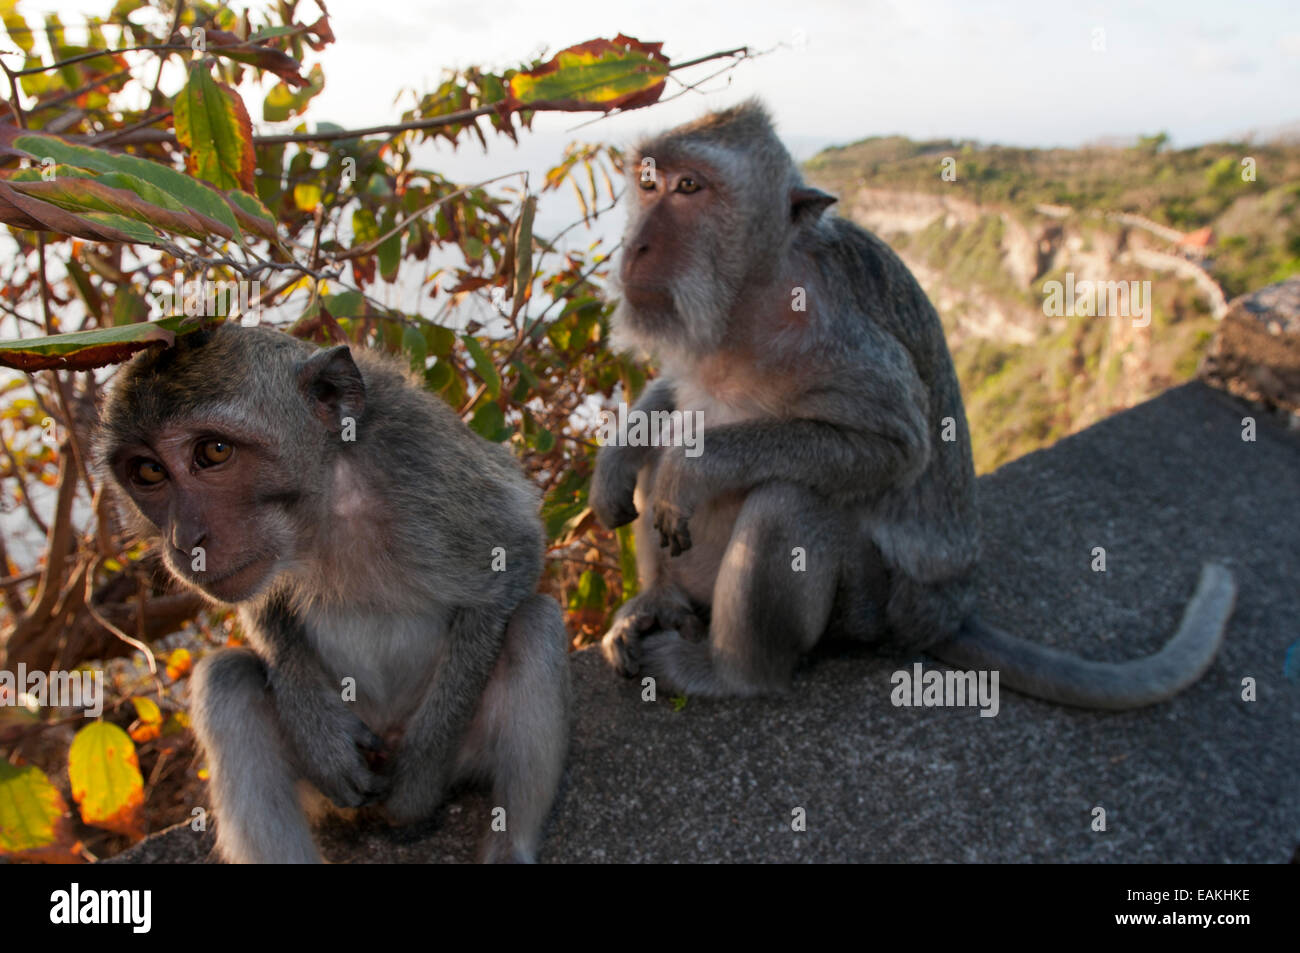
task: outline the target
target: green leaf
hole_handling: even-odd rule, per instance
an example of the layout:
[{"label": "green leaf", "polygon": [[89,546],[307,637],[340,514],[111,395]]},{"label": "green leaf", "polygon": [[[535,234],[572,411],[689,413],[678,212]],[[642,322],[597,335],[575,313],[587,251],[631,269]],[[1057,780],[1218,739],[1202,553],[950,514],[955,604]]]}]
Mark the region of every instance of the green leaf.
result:
[{"label": "green leaf", "polygon": [[23,853],[53,846],[58,838],[57,826],[67,808],[63,799],[54,785],[41,769],[34,765],[16,766],[0,758],[0,855]]},{"label": "green leaf", "polygon": [[137,293],[129,285],[118,288],[113,298],[112,311],[112,325],[117,326],[145,323],[150,312],[149,305],[142,296]]},{"label": "green leaf", "polygon": [[587,568],[581,575],[577,587],[569,596],[568,607],[570,611],[593,610],[603,609],[606,595],[606,586],[603,574]]},{"label": "green leaf", "polygon": [[528,443],[536,452],[544,454],[553,449],[556,444],[556,436],[548,429],[535,423],[528,435]]},{"label": "green leaf", "polygon": [[506,425],[503,411],[496,403],[482,403],[476,410],[469,424],[470,428],[485,438],[493,442],[499,443],[509,438],[512,432]]},{"label": "green leaf", "polygon": [[426,365],[428,353],[427,343],[424,336],[417,327],[409,325],[404,329],[402,346],[404,351],[408,354],[411,368],[418,373],[423,373]]},{"label": "green leaf", "polygon": [[276,219],[258,197],[239,191],[230,191],[223,194],[227,202],[233,205],[236,217],[244,227],[250,228],[272,241],[277,241]]},{"label": "green leaf", "polygon": [[353,234],[352,247],[356,248],[364,246],[378,238],[380,234],[378,224],[372,211],[364,207],[355,209],[352,215],[352,226]]},{"label": "green leaf", "polygon": [[466,334],[461,337],[472,359],[474,370],[484,382],[491,399],[495,401],[500,394],[501,382],[500,375],[481,345],[473,336]]},{"label": "green leaf", "polygon": [[302,112],[309,104],[311,99],[322,91],[324,84],[324,74],[319,64],[314,64],[310,70],[308,84],[296,90],[291,86],[283,82],[277,83],[266,96],[263,105],[263,119],[268,122],[277,122],[286,120]]},{"label": "green leaf", "polygon": [[435,393],[440,392],[452,381],[453,377],[452,369],[447,362],[439,360],[426,370],[424,377],[426,387]]},{"label": "green leaf", "polygon": [[164,193],[138,179],[131,183],[143,190],[152,192],[160,201],[153,203],[142,200],[139,191],[114,186],[125,177],[118,174],[113,177],[62,176],[47,180],[11,180],[11,187],[16,191],[66,210],[81,213],[102,212],[121,216],[144,226],[145,243],[157,241],[157,236],[150,226],[166,231],[194,237],[203,237],[209,234],[200,219]]},{"label": "green leaf", "polygon": [[622,587],[622,596],[624,601],[631,598],[639,592],[639,583],[635,543],[635,536],[632,523],[617,528],[616,532],[619,548],[619,559]]},{"label": "green leaf", "polygon": [[511,109],[559,109],[567,111],[629,109],[651,104],[660,98],[668,72],[669,60],[660,53],[662,43],[644,43],[620,34],[612,40],[596,39],[562,50],[552,59],[533,69],[516,73],[508,79],[508,103]]},{"label": "green leaf", "polygon": [[532,227],[537,201],[536,196],[530,195],[524,202],[517,225],[515,241],[516,255],[514,282],[514,300],[516,304],[516,310],[521,307],[530,288],[532,280]]},{"label": "green leaf", "polygon": [[135,835],[141,833],[141,812],[143,805],[143,780],[140,773],[134,744],[123,729],[110,723],[99,721],[86,726],[77,733],[69,750],[68,767],[73,797],[79,805],[83,821],[88,824],[123,833]]},{"label": "green leaf", "polygon": [[331,315],[337,318],[359,317],[366,313],[366,303],[364,297],[360,292],[348,290],[337,294],[323,295],[324,302]]},{"label": "green leaf", "polygon": [[30,54],[34,46],[34,37],[25,20],[17,10],[16,0],[0,0],[0,19],[4,22],[10,41],[25,54]]},{"label": "green leaf", "polygon": [[191,66],[187,83],[173,101],[174,125],[177,138],[186,151],[187,167],[193,175],[224,189],[254,190],[255,151],[253,146],[251,122],[242,100],[236,91],[214,80],[206,62],[198,62]]},{"label": "green leaf", "polygon": [[[198,327],[193,319],[178,315],[157,321],[36,338],[0,341],[0,365],[30,372],[37,370],[60,369],[84,370],[122,361],[140,349],[155,344],[171,345],[177,332],[185,333]],[[185,332],[180,328],[188,321]]]},{"label": "green leaf", "polygon": [[[385,281],[392,282],[396,277],[401,256],[401,250],[402,230],[386,237],[377,250],[379,268],[381,276]],[[395,211],[390,207],[385,213],[379,227],[379,234],[385,234],[392,230],[396,223]]]},{"label": "green leaf", "polygon": [[247,44],[256,44],[265,40],[298,33],[301,27],[295,25],[282,25],[280,26],[270,26],[261,28],[248,37]]},{"label": "green leaf", "polygon": [[441,358],[450,354],[456,340],[455,332],[448,328],[425,321],[421,326],[422,332],[425,336],[429,352]]},{"label": "green leaf", "polygon": [[[184,207],[198,212],[220,224],[222,237],[242,239],[239,223],[233,211],[219,192],[193,178],[167,166],[133,156],[112,153],[66,142],[56,137],[26,132],[12,135],[12,146],[38,161],[47,156],[58,162],[97,172],[119,172],[135,176],[159,188],[180,202]],[[0,124],[0,146],[12,134]]]}]

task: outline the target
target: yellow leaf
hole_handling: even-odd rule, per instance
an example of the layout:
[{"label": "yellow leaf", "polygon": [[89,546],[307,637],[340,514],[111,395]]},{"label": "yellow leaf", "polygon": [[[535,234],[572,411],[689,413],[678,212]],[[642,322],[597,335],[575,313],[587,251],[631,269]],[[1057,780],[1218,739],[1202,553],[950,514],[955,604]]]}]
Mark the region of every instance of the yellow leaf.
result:
[{"label": "yellow leaf", "polygon": [[33,766],[19,766],[0,760],[0,856],[21,856],[27,859],[52,859],[40,856],[70,839],[64,817],[67,807],[59,792],[40,768]]},{"label": "yellow leaf", "polygon": [[307,212],[313,211],[320,202],[322,197],[321,188],[317,185],[309,183],[301,183],[294,186],[293,195],[295,204],[300,211]]},{"label": "yellow leaf", "polygon": [[138,837],[143,835],[141,813],[143,802],[143,782],[134,745],[125,731],[110,722],[96,722],[80,730],[74,739],[69,752],[69,774],[73,797],[79,806],[82,819],[87,824]]},{"label": "yellow leaf", "polygon": [[141,721],[148,724],[161,723],[162,719],[162,713],[156,702],[149,698],[141,696],[132,698],[132,702]]},{"label": "yellow leaf", "polygon": [[191,653],[187,649],[179,648],[171,653],[166,664],[166,674],[173,680],[177,680],[189,674],[193,666]]}]

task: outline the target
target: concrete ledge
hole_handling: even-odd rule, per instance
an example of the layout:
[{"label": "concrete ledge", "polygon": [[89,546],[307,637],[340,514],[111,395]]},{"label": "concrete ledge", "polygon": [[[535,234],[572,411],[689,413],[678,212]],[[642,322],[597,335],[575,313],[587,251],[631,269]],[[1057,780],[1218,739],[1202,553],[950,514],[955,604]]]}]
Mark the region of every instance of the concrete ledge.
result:
[{"label": "concrete ledge", "polygon": [[[980,718],[977,709],[893,708],[890,675],[915,660],[864,654],[819,657],[806,665],[789,697],[731,702],[643,703],[636,684],[615,678],[592,651],[574,655],[577,721],[567,776],[542,852],[542,862],[874,861],[1041,862],[1287,862],[1300,844],[1300,685],[1283,674],[1285,652],[1300,636],[1300,438],[1262,419],[1254,443],[1241,440],[1246,404],[1194,382],[1003,467],[979,482],[985,534],[981,605],[989,619],[1014,632],[1100,659],[1117,660],[1152,652],[1174,631],[1204,560],[1226,560],[1241,590],[1221,657],[1197,685],[1170,703],[1131,713],[1105,714],[1063,709],[1003,691],[998,717]],[[322,835],[328,857],[339,862],[470,861],[489,809],[482,795],[458,797],[432,825],[406,831],[327,829]],[[154,836],[116,859],[124,862],[197,862],[211,851],[207,838],[180,826]],[[1089,570],[1095,545],[1106,549],[1107,572]],[[1241,701],[1242,678],[1257,679],[1257,701]],[[1092,809],[1106,809],[1107,831],[1091,831]],[[806,810],[806,832],[790,830],[795,807]]]}]

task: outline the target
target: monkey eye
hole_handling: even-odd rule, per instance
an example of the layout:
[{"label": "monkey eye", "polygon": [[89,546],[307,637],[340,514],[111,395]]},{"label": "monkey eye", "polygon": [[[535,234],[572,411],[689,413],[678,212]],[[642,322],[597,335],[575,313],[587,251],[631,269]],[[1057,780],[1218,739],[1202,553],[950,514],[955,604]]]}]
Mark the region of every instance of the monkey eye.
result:
[{"label": "monkey eye", "polygon": [[638,180],[639,187],[645,191],[653,191],[657,184],[655,175],[652,173],[648,174],[642,174]]},{"label": "monkey eye", "polygon": [[195,461],[199,467],[209,467],[225,462],[233,452],[233,446],[225,441],[213,439],[201,442],[197,449]]},{"label": "monkey eye", "polygon": [[156,486],[165,480],[167,475],[162,465],[152,460],[141,458],[132,462],[129,471],[131,481],[142,486]]},{"label": "monkey eye", "polygon": [[676,186],[675,191],[684,194],[691,194],[699,191],[702,187],[698,181],[688,176],[680,179]]}]

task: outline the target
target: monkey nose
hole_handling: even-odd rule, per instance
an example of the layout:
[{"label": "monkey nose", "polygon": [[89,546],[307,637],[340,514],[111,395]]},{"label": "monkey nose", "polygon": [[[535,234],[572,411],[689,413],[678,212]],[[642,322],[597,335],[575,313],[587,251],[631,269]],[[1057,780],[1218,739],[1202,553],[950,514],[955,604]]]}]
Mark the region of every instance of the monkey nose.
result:
[{"label": "monkey nose", "polygon": [[207,535],[205,529],[189,529],[177,526],[173,529],[172,542],[175,548],[186,555],[190,554],[194,548],[201,545],[206,539]]}]

